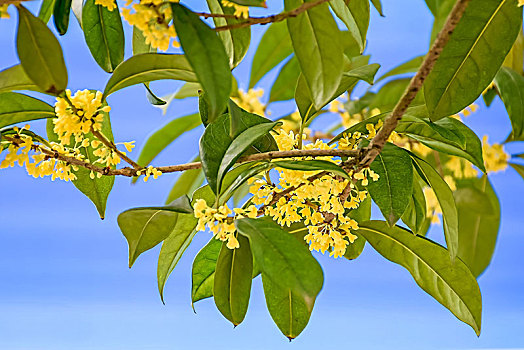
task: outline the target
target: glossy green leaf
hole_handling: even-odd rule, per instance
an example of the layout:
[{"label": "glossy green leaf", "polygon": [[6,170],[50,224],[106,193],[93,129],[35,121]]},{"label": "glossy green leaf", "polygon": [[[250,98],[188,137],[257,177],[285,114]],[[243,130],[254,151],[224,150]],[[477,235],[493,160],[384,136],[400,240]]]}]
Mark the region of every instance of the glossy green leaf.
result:
[{"label": "glossy green leaf", "polygon": [[506,57],[504,61],[503,66],[511,69],[521,75],[524,75],[524,33],[522,29],[514,43],[512,48]]},{"label": "glossy green leaf", "polygon": [[43,0],[40,7],[39,11],[38,16],[44,23],[47,23],[50,19],[54,9],[55,0]]},{"label": "glossy green leaf", "polygon": [[163,106],[167,104],[167,102],[163,100],[159,97],[151,90],[149,82],[143,84],[145,89],[146,89],[146,95],[148,102],[154,106]]},{"label": "glossy green leaf", "polygon": [[469,268],[473,274],[477,277],[482,274],[489,265],[491,261],[497,240],[501,219],[500,204],[497,196],[488,178],[485,174],[482,178],[476,178],[458,182],[458,188],[454,193],[456,203],[459,217],[459,237],[458,256]]},{"label": "glossy green leaf", "polygon": [[269,99],[268,103],[279,101],[283,101],[293,99],[298,79],[300,75],[300,67],[297,60],[294,55],[282,68],[279,73],[276,79],[271,88],[270,93]]},{"label": "glossy green leaf", "polygon": [[191,293],[192,305],[198,301],[213,296],[213,290],[215,273],[217,261],[223,242],[212,237],[211,239],[199,252],[194,259],[192,267],[192,291]]},{"label": "glossy green leaf", "polygon": [[363,52],[365,47],[367,31],[369,24],[370,11],[369,0],[353,0],[349,1],[343,0],[331,0],[329,3],[335,14],[342,20],[357,43],[360,49],[360,52]]},{"label": "glossy green leaf", "polygon": [[[218,34],[224,45],[224,47],[229,58],[229,63],[231,68],[236,67],[242,60],[247,52],[250,43],[251,35],[250,27],[245,27],[236,29],[220,31]],[[218,0],[207,0],[207,3],[211,12],[217,14],[233,15],[236,10],[232,7],[226,7]],[[213,19],[216,27],[233,25],[243,21],[242,19],[213,17]]]},{"label": "glossy green leaf", "polygon": [[96,0],[86,0],[83,8],[82,15],[83,31],[87,45],[93,57],[100,67],[107,72],[113,72],[118,65],[124,60],[124,33],[120,13],[118,6],[114,9],[110,11],[105,6],[96,4]]},{"label": "glossy green leaf", "polygon": [[190,212],[190,207],[188,197],[183,197],[164,207],[146,207],[129,209],[118,215],[118,224],[122,232],[128,241],[129,249],[129,267],[131,267],[140,254],[154,247],[168,237],[172,232],[176,225],[179,213],[185,214]]},{"label": "glossy green leaf", "polygon": [[[383,112],[390,111],[395,107],[408,85],[411,80],[410,78],[401,78],[399,79],[391,80],[381,87],[370,104],[368,108],[372,109],[376,108]],[[423,94],[419,93],[415,98],[411,105],[414,106],[424,104]]]},{"label": "glossy green leaf", "polygon": [[281,160],[272,162],[272,166],[276,168],[281,168],[305,172],[314,171],[327,171],[334,174],[345,178],[350,180],[350,177],[345,170],[336,164],[329,161],[321,160],[317,160]]},{"label": "glossy green leaf", "polygon": [[[101,219],[104,220],[107,200],[114,183],[114,176],[105,176],[99,177],[93,173],[94,178],[92,178],[91,171],[82,167],[78,167],[78,171],[73,169],[73,173],[77,179],[72,181],[73,185],[93,202],[98,212]],[[109,140],[113,141],[113,136],[109,114],[105,112],[101,131]],[[90,145],[86,148],[81,148],[80,152],[89,163],[93,164],[100,158],[94,154],[95,149]],[[48,119],[47,124],[47,133],[49,141],[59,142],[58,136],[54,131],[54,124],[52,119]],[[84,136],[90,141],[97,140],[90,132]],[[72,148],[76,145],[73,138],[68,146]]]},{"label": "glossy green leaf", "polygon": [[375,159],[369,168],[379,175],[378,181],[369,180],[368,190],[374,202],[375,202],[390,225],[394,225],[404,213],[410,201],[413,190],[413,168],[410,156],[405,150],[390,143],[385,145],[382,151]]},{"label": "glossy green leaf", "polygon": [[524,141],[524,77],[520,75],[516,72],[509,68],[502,67],[497,74],[494,81],[500,96],[505,106],[511,121],[512,129],[511,141]]},{"label": "glossy green leaf", "polygon": [[219,203],[223,203],[227,202],[240,187],[246,183],[248,179],[270,169],[274,168],[274,164],[270,162],[264,162],[260,164],[254,161],[255,165],[251,165],[246,167],[234,180],[229,186],[222,186],[224,187],[220,196]]},{"label": "glossy green leaf", "polygon": [[298,294],[287,288],[282,287],[266,275],[262,273],[262,279],[266,304],[269,312],[273,320],[282,333],[291,340],[298,336],[308,324],[311,314],[311,310],[306,299],[302,295]]},{"label": "glossy green leaf", "polygon": [[133,26],[132,45],[133,56],[134,55],[136,55],[144,53],[156,53],[157,49],[152,47],[151,44],[146,44],[146,39],[141,30],[139,29],[135,26]]},{"label": "glossy green leaf", "polygon": [[303,299],[308,311],[312,310],[315,300],[323,285],[323,273],[319,264],[305,246],[284,230],[270,218],[265,217],[257,219],[244,219],[236,220],[237,231],[249,239],[253,255],[263,275],[266,275],[281,288],[299,296]]},{"label": "glossy green leaf", "polygon": [[[348,216],[358,222],[358,223],[363,222],[370,220],[371,216],[371,199],[368,195],[365,200],[360,203],[358,209],[353,209],[349,211]],[[365,246],[366,241],[364,237],[360,236],[354,242],[349,244],[346,248],[346,253],[345,251],[344,257],[349,260],[353,260],[359,257],[363,251]]]},{"label": "glossy green leaf", "polygon": [[149,136],[144,145],[138,158],[137,163],[143,166],[147,166],[157,155],[184,133],[193,129],[200,125],[200,119],[198,114],[192,114],[186,116],[174,119],[170,122]]},{"label": "glossy green leaf", "polygon": [[[511,163],[507,163],[524,179],[524,166],[519,164],[513,163],[509,162]],[[520,156],[522,155],[517,155]]]},{"label": "glossy green leaf", "polygon": [[4,70],[0,71],[0,93],[8,91],[23,90],[40,91],[40,88],[33,83],[26,74],[21,65],[16,65],[11,67]]},{"label": "glossy green leaf", "polygon": [[285,22],[276,22],[271,24],[262,37],[253,58],[250,75],[249,88],[253,88],[262,77],[281,62],[287,57],[292,54],[293,50]]},{"label": "glossy green leaf", "polygon": [[426,222],[428,219],[426,209],[427,211],[426,201],[422,186],[424,182],[419,178],[421,177],[414,171],[413,186],[413,190],[408,206],[406,210],[402,216],[402,221],[415,233],[424,236],[426,232],[424,231]]},{"label": "glossy green leaf", "polygon": [[[180,213],[175,225],[164,241],[161,248],[158,260],[157,273],[158,289],[162,301],[164,301],[164,291],[165,285],[169,276],[172,272],[185,251],[191,242],[194,236],[197,232],[196,227],[198,221],[193,214],[186,214]],[[194,192],[192,200],[193,204],[198,199],[204,199],[208,205],[212,205],[214,201],[214,196],[207,186],[203,186]]]},{"label": "glossy green leaf", "polygon": [[511,0],[472,0],[448,43],[445,47],[425,83],[424,92],[426,102],[432,121],[457,113],[475,101],[493,79],[511,48],[520,30],[522,23],[522,8],[515,6],[515,2]]},{"label": "glossy green leaf", "polygon": [[375,8],[381,16],[384,16],[382,6],[381,0],[371,0],[371,2]]},{"label": "glossy green leaf", "polygon": [[197,82],[196,76],[184,55],[176,54],[167,54],[146,53],[134,56],[121,63],[115,70],[106,85],[104,92],[105,98],[112,93],[126,87],[138,84],[157,80],[168,79]]},{"label": "glossy green leaf", "polygon": [[55,116],[54,108],[48,104],[38,99],[22,94],[11,92],[0,93],[0,128],[11,125],[32,120],[51,118]]},{"label": "glossy green leaf", "polygon": [[480,290],[475,278],[464,263],[458,258],[453,264],[450,260],[447,250],[441,246],[423,237],[415,235],[410,232],[399,227],[389,227],[385,222],[375,221],[369,221],[360,224],[360,228],[357,232],[359,236],[364,236],[374,249],[387,259],[402,266],[407,269],[421,288],[454,314],[460,320],[471,326],[478,336],[480,334],[481,324],[481,314],[482,306]]},{"label": "glossy green leaf", "polygon": [[226,243],[223,242],[216,264],[216,268],[214,278],[213,294],[215,303],[222,315],[236,326],[242,322],[247,312],[251,290],[253,267],[253,258],[248,238],[237,233],[235,234],[239,242],[239,247],[235,249],[230,249],[226,247]]},{"label": "glossy green leaf", "polygon": [[239,5],[246,6],[263,7],[267,7],[266,2],[266,0],[232,0],[230,1]]},{"label": "glossy green leaf", "polygon": [[419,173],[427,183],[429,183],[434,192],[442,211],[443,225],[446,242],[451,259],[455,261],[458,250],[459,238],[458,216],[457,209],[453,193],[447,184],[433,167],[425,161],[415,156],[412,156],[413,162]]},{"label": "glossy green leaf", "polygon": [[60,35],[64,35],[67,31],[69,23],[69,19],[72,0],[55,0],[53,14],[53,18],[55,27]]},{"label": "glossy green leaf", "polygon": [[229,59],[222,43],[216,33],[195,14],[184,6],[177,3],[172,3],[173,20],[180,43],[193,70],[198,78],[198,80],[206,94],[205,97],[209,105],[209,114],[208,118],[209,122],[215,120],[226,108],[229,99],[232,83],[232,77],[229,65]]},{"label": "glossy green leaf", "polygon": [[62,92],[66,89],[68,80],[66,68],[61,47],[57,39],[42,20],[35,17],[23,6],[18,6],[19,20],[17,38],[17,50],[19,59],[24,70],[28,77],[43,91],[54,94],[58,94]]},{"label": "glossy green leaf", "polygon": [[398,75],[410,73],[415,73],[421,65],[425,57],[426,56],[418,56],[410,60],[399,65],[385,73],[377,79],[377,83],[387,78]]},{"label": "glossy green leaf", "polygon": [[[339,86],[343,70],[343,49],[340,43],[341,34],[334,19],[331,14],[327,2],[314,7],[298,16],[286,19],[295,54],[297,58],[314,106],[319,110],[328,103]],[[284,0],[286,12],[292,10],[304,4],[307,0]]]}]

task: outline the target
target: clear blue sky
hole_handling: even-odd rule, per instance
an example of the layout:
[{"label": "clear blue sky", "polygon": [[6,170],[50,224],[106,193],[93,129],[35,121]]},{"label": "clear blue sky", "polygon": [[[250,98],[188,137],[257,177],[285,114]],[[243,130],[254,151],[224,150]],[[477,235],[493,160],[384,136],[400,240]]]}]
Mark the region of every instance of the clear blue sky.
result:
[{"label": "clear blue sky", "polygon": [[[69,183],[34,180],[20,168],[0,171],[0,349],[229,349],[465,349],[524,348],[524,279],[522,214],[524,181],[511,170],[490,177],[502,201],[502,226],[492,265],[479,280],[484,302],[482,335],[477,339],[474,332],[417,287],[407,271],[384,260],[368,246],[356,262],[319,256],[325,272],[325,284],[316,304],[310,323],[301,336],[291,343],[276,329],[265,307],[260,279],[254,281],[250,306],[245,322],[235,329],[219,314],[211,299],[196,303],[196,316],[190,306],[191,260],[210,235],[202,233],[198,235],[173,273],[166,287],[166,306],[160,302],[156,285],[157,248],[141,256],[131,271],[127,267],[127,245],[115,222],[118,213],[133,206],[156,205],[163,203],[176,175],[164,175],[156,181],[131,185],[128,179],[118,178],[109,200],[106,221],[100,221],[92,204]],[[372,54],[372,61],[383,64],[382,72],[427,50],[432,17],[422,0],[384,0],[385,19],[373,14],[367,52]],[[142,87],[132,87],[111,96],[113,126],[117,141],[137,140],[138,150],[150,133],[173,118],[197,111],[195,101],[174,102],[165,116],[148,104]],[[96,66],[85,45],[75,20],[72,16],[68,34],[61,39],[69,71],[71,89],[102,89],[109,76]],[[489,110],[482,103],[479,111],[466,122],[479,133],[490,132],[490,141],[503,141],[509,130],[509,123],[501,102],[497,101]],[[157,159],[156,164],[173,164],[190,160],[197,151],[196,138],[202,133],[200,129],[182,137]],[[0,20],[0,68],[18,63],[14,46],[16,15],[10,20]],[[236,73],[242,87],[246,87],[252,51]],[[180,84],[170,82],[153,85],[163,94],[172,91]],[[273,115],[277,116],[292,109],[289,104],[273,107]],[[432,229],[430,237],[441,241],[441,226]],[[254,28],[254,41],[258,41],[263,28]],[[510,151],[523,151],[522,145],[511,145]],[[273,0],[268,5],[281,6],[281,1]]]}]

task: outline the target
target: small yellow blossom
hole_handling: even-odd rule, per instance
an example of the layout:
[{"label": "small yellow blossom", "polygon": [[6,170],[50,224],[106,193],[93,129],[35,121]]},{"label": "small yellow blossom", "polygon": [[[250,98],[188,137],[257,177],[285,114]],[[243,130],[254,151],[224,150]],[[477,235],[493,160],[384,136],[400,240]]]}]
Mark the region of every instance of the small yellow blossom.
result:
[{"label": "small yellow blossom", "polygon": [[110,11],[111,11],[117,7],[116,2],[116,0],[95,0],[95,4],[98,5],[104,6],[105,7]]},{"label": "small yellow blossom", "polygon": [[238,91],[238,97],[232,97],[232,100],[236,103],[242,108],[247,111],[261,116],[265,116],[265,111],[266,107],[260,100],[264,93],[264,90],[260,88],[256,89],[250,89],[246,92],[240,89]]},{"label": "small yellow blossom", "polygon": [[240,5],[237,4],[226,0],[222,0],[222,5],[226,7],[233,7],[235,10],[234,15],[238,17],[241,17],[247,19],[249,16],[249,7]]},{"label": "small yellow blossom", "polygon": [[6,19],[10,18],[10,16],[8,12],[7,12],[9,4],[2,4],[4,5],[0,5],[0,18],[4,18]]},{"label": "small yellow blossom", "polygon": [[483,145],[482,147],[485,166],[488,173],[502,171],[506,169],[509,158],[510,160],[510,155],[504,151],[503,145],[496,143],[490,146],[488,142],[488,137],[486,134],[483,138]]},{"label": "small yellow blossom", "polygon": [[150,165],[145,169],[142,171],[140,171],[136,174],[138,175],[142,175],[142,173],[145,175],[144,180],[144,182],[147,182],[152,175],[154,179],[157,179],[161,174],[162,176],[162,172]]}]

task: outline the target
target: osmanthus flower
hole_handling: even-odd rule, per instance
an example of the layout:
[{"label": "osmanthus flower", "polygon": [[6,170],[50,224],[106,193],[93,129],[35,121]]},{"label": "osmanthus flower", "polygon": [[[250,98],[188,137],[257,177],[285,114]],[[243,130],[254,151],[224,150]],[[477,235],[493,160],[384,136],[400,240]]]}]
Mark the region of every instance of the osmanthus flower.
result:
[{"label": "osmanthus flower", "polygon": [[138,171],[137,174],[137,176],[144,175],[144,182],[147,182],[152,175],[154,179],[157,179],[162,173],[161,171],[150,165],[146,169]]},{"label": "osmanthus flower", "polygon": [[10,18],[10,16],[8,12],[7,12],[9,4],[2,4],[4,5],[0,5],[0,18],[4,18],[6,19]]},{"label": "osmanthus flower", "polygon": [[221,0],[223,6],[228,7],[233,7],[235,10],[234,15],[238,17],[246,18],[246,20],[249,16],[249,7],[236,4],[227,0]]},{"label": "osmanthus flower", "polygon": [[167,51],[170,45],[173,38],[172,46],[176,48],[180,46],[176,39],[177,35],[174,27],[171,23],[172,17],[171,3],[179,0],[140,0],[136,3],[133,3],[133,0],[127,0],[126,7],[132,4],[131,9],[127,8],[122,9],[122,15],[127,22],[140,30],[145,38],[145,42],[153,47],[163,51]]},{"label": "osmanthus flower", "polygon": [[117,6],[116,4],[116,0],[95,0],[95,4],[98,5],[100,5],[106,7],[109,11],[113,11]]},{"label": "osmanthus flower", "polygon": [[266,107],[260,100],[264,93],[264,90],[260,88],[256,89],[250,89],[246,92],[240,89],[238,91],[238,97],[232,97],[232,100],[242,108],[247,111],[261,116],[265,116],[265,111]]},{"label": "osmanthus flower", "polygon": [[505,152],[503,145],[495,143],[491,145],[488,142],[488,137],[486,134],[483,138],[483,147],[482,145],[484,161],[487,173],[493,172],[504,171],[507,167],[508,160],[510,159],[510,155]]}]

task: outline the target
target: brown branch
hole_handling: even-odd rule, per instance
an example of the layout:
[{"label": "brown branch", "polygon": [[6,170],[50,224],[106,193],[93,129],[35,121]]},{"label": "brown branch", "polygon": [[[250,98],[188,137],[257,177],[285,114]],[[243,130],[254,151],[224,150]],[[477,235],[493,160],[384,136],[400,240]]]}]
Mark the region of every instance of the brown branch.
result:
[{"label": "brown branch", "polygon": [[112,141],[108,139],[101,133],[91,128],[91,133],[98,139],[107,147],[113,150],[119,157],[123,159],[129,164],[136,170],[142,169],[143,168],[119,150],[117,148],[113,141]]},{"label": "brown branch", "polygon": [[425,80],[432,70],[442,51],[448,42],[458,23],[462,17],[468,5],[471,0],[457,0],[443,27],[416,74],[412,79],[401,98],[393,110],[391,115],[385,119],[384,124],[367,147],[362,149],[362,159],[359,165],[359,170],[369,166],[382,150],[391,134],[395,129],[408,108],[422,87]]},{"label": "brown branch", "polygon": [[245,21],[229,25],[216,27],[214,30],[217,31],[222,31],[236,29],[246,27],[253,25],[259,24],[263,25],[275,22],[279,22],[284,20],[290,17],[295,17],[304,12],[316,6],[320,5],[329,1],[330,0],[318,0],[314,1],[306,2],[304,4],[292,10],[278,14],[264,17],[250,17]]},{"label": "brown branch", "polygon": [[[241,20],[239,19],[244,19],[244,17],[233,15],[235,14],[217,14],[213,13],[197,12],[193,12],[197,15],[206,19],[209,18],[227,18]],[[248,19],[252,18],[254,17],[248,17]]]}]

